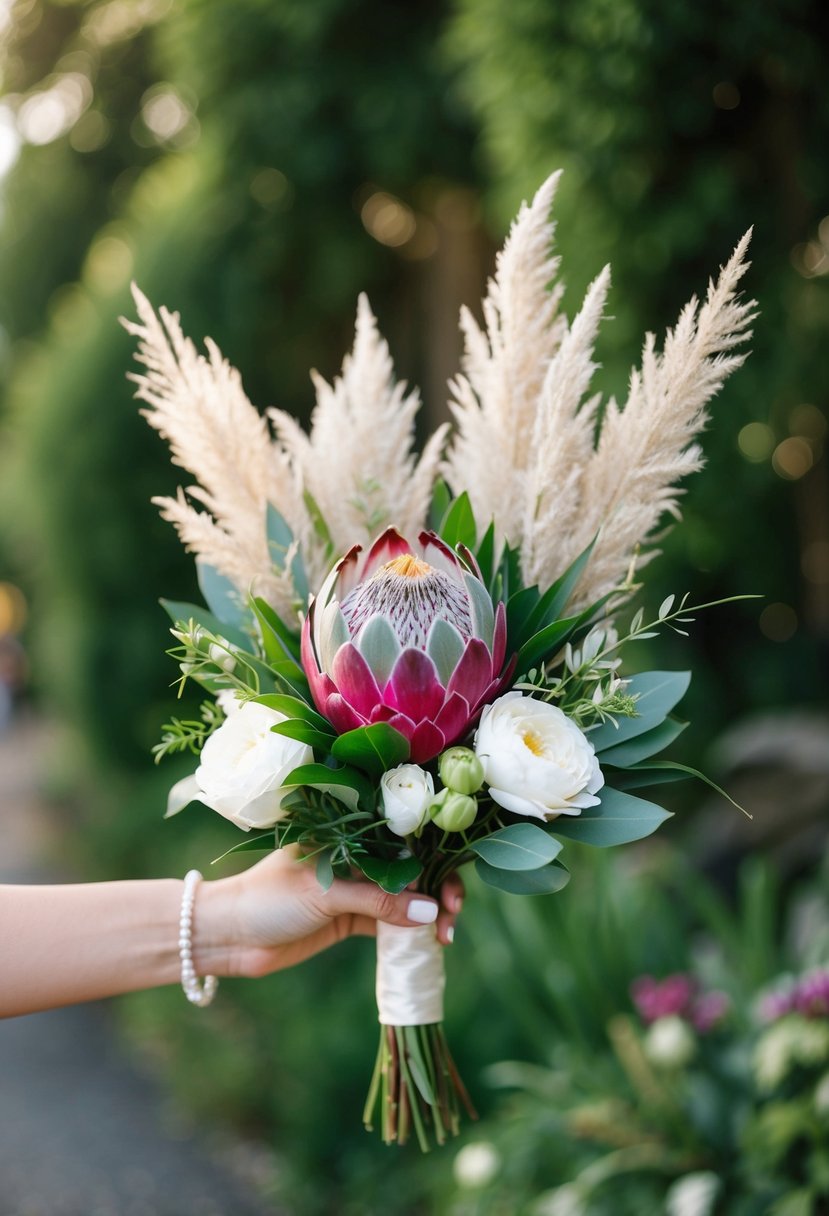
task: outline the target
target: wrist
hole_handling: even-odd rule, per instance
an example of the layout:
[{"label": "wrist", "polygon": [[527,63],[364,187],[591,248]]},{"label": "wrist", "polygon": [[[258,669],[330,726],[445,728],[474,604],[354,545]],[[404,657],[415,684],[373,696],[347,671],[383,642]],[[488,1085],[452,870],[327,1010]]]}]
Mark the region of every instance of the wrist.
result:
[{"label": "wrist", "polygon": [[225,977],[239,974],[238,960],[240,951],[237,908],[238,900],[237,884],[234,877],[200,882],[196,893],[192,929],[192,953],[197,976],[213,975]]}]

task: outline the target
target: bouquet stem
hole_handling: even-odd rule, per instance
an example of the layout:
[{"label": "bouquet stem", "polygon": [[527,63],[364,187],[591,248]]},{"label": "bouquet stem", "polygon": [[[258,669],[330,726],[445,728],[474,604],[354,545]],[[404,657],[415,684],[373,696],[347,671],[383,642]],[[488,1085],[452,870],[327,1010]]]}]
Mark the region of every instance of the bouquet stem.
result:
[{"label": "bouquet stem", "polygon": [[448,1137],[458,1135],[461,1106],[473,1120],[477,1115],[450,1053],[442,1023],[424,1025],[402,1026],[382,1025],[378,1053],[363,1116],[365,1127],[372,1131],[377,1113],[383,1142],[405,1144],[413,1129],[422,1152],[428,1151],[434,1144],[443,1145]]}]

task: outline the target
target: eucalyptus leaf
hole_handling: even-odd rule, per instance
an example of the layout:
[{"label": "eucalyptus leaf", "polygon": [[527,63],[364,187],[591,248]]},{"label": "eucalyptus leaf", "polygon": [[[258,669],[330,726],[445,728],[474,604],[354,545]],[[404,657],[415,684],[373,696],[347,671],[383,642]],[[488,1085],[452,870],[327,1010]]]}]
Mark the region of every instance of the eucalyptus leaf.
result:
[{"label": "eucalyptus leaf", "polygon": [[490,865],[496,868],[512,871],[534,870],[546,866],[559,854],[562,844],[539,825],[527,822],[520,822],[503,828],[470,844],[470,849]]},{"label": "eucalyptus leaf", "polygon": [[671,817],[671,813],[657,805],[617,789],[605,786],[600,792],[601,804],[584,810],[577,816],[559,816],[550,827],[556,836],[562,836],[598,847],[606,847],[630,842],[648,836],[667,819]]},{"label": "eucalyptus leaf", "polygon": [[294,541],[293,533],[287,522],[278,510],[269,501],[267,505],[266,520],[266,531],[270,556],[275,567],[279,570],[284,570],[286,555]]},{"label": "eucalyptus leaf", "polygon": [[636,717],[618,718],[617,723],[607,722],[588,732],[587,737],[598,753],[646,733],[663,722],[687,691],[691,676],[690,672],[653,671],[633,675],[624,692],[636,696]]},{"label": "eucalyptus leaf", "polygon": [[334,758],[362,769],[375,779],[380,777],[385,771],[406,761],[410,754],[410,743],[401,733],[386,723],[379,722],[366,726],[360,727],[339,736],[332,746],[331,753]]},{"label": "eucalyptus leaf", "polygon": [[642,734],[614,746],[603,749],[599,757],[601,765],[612,765],[619,768],[627,768],[660,752],[677,738],[688,724],[667,717],[663,722]]},{"label": "eucalyptus leaf", "polygon": [[398,894],[419,877],[423,869],[422,864],[414,857],[390,860],[366,856],[355,857],[357,865],[364,875],[390,894]]},{"label": "eucalyptus leaf", "polygon": [[252,624],[250,612],[241,598],[238,590],[231,580],[203,561],[197,560],[196,565],[199,586],[206,603],[211,611],[224,627],[236,628],[246,633]]},{"label": "eucalyptus leaf", "polygon": [[475,863],[475,869],[480,878],[489,885],[498,889],[512,894],[529,895],[551,894],[561,890],[569,882],[570,874],[566,867],[556,860],[538,869],[519,871],[511,871],[494,867],[480,857]]}]

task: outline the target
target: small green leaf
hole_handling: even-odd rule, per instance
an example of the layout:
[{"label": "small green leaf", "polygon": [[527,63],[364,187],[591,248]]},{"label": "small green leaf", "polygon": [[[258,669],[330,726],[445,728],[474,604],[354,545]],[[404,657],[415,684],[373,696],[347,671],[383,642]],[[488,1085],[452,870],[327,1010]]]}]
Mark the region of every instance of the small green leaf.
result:
[{"label": "small green leaf", "polygon": [[598,847],[606,847],[630,842],[648,836],[667,819],[671,817],[671,813],[657,805],[619,790],[605,786],[599,793],[601,804],[584,810],[577,816],[560,816],[551,825],[551,830],[556,834]]},{"label": "small green leaf", "polygon": [[286,694],[275,693],[262,695],[254,698],[255,702],[266,706],[290,718],[301,718],[323,733],[335,734],[331,724],[310,705],[303,699]]},{"label": "small green leaf", "polygon": [[537,869],[521,871],[510,871],[494,867],[479,857],[475,863],[476,871],[482,880],[491,886],[511,894],[530,895],[550,894],[560,891],[569,881],[570,873],[562,863],[555,861]]},{"label": "small green leaf", "polygon": [[414,857],[392,860],[388,860],[367,856],[359,856],[354,859],[364,875],[390,894],[398,894],[419,877],[423,869],[422,864]]},{"label": "small green leaf", "polygon": [[561,843],[538,825],[525,822],[510,825],[470,844],[471,850],[493,867],[513,871],[533,870],[548,865],[562,849]]},{"label": "small green leaf", "polygon": [[275,611],[267,601],[260,597],[252,597],[252,607],[263,629],[266,627],[274,636],[285,654],[300,664],[301,658],[301,642],[299,628],[291,629]]},{"label": "small green leaf", "polygon": [[439,529],[439,535],[453,550],[457,544],[464,544],[469,550],[475,551],[477,536],[477,530],[474,516],[468,494],[465,490],[453,501],[443,520]]},{"label": "small green leaf", "polygon": [[334,874],[331,850],[327,850],[319,855],[316,865],[316,877],[323,891],[329,891],[334,879]]},{"label": "small green leaf", "polygon": [[389,769],[406,761],[411,753],[408,739],[386,723],[380,722],[357,728],[338,737],[332,747],[330,752],[335,759],[362,769],[376,779]]},{"label": "small green leaf", "polygon": [[330,794],[354,811],[358,811],[360,799],[370,805],[373,797],[373,788],[362,773],[350,767],[330,768],[320,763],[311,763],[295,768],[285,779],[285,786],[309,786]]},{"label": "small green leaf", "polygon": [[679,781],[688,779],[691,774],[667,769],[663,770],[663,764],[654,763],[625,769],[621,769],[613,773],[612,779],[616,788],[626,791]]},{"label": "small green leaf", "polygon": [[663,722],[642,734],[611,747],[604,748],[599,756],[601,765],[612,765],[618,768],[627,768],[660,752],[677,738],[688,724],[667,717]]},{"label": "small green leaf", "polygon": [[232,854],[249,851],[270,852],[276,847],[276,843],[274,830],[272,829],[259,835],[250,837],[235,845],[214,859],[210,864],[215,864]]},{"label": "small green leaf", "polygon": [[598,753],[604,750],[641,735],[661,724],[687,691],[691,676],[689,672],[652,671],[634,675],[627,684],[624,693],[636,696],[636,717],[619,718],[618,725],[608,722],[588,732],[587,737]]},{"label": "small green leaf", "polygon": [[303,743],[320,753],[325,754],[329,752],[334,739],[333,735],[327,733],[323,734],[308,722],[301,719],[287,719],[287,720],[273,724],[270,729],[274,733]]},{"label": "small green leaf", "polygon": [[430,1106],[437,1105],[434,1091],[429,1080],[427,1069],[419,1039],[419,1027],[404,1027],[403,1032],[409,1070],[419,1092],[424,1101]]},{"label": "small green leaf", "polygon": [[748,818],[753,820],[753,816],[738,803],[720,786],[696,768],[674,761],[663,760],[649,763],[643,763],[634,771],[639,772],[667,770],[675,772],[679,775],[675,779],[691,776],[701,781],[723,797]]},{"label": "small green leaf", "polygon": [[213,635],[222,637],[246,651],[250,648],[251,638],[234,626],[225,624],[206,608],[184,602],[175,602],[162,599],[160,603],[175,624],[182,623],[186,624],[192,620]]}]

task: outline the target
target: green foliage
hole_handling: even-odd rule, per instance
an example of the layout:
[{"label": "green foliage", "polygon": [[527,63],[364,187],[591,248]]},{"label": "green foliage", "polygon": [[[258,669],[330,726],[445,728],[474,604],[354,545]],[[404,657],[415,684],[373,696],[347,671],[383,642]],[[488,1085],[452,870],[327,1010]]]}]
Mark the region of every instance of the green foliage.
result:
[{"label": "green foliage", "polygon": [[[526,1029],[534,1063],[506,1061],[488,1069],[489,1083],[503,1095],[497,1115],[467,1135],[487,1165],[483,1177],[467,1176],[459,1153],[455,1167],[456,1188],[447,1196],[445,1181],[435,1188],[440,1216],[540,1215],[574,1210],[585,1216],[667,1210],[690,1175],[709,1177],[710,1205],[693,1209],[714,1216],[757,1216],[772,1211],[820,1212],[829,1196],[825,1165],[829,1142],[824,1110],[829,1033],[825,1012],[806,1019],[791,1014],[767,1026],[757,1018],[758,994],[786,970],[807,967],[824,956],[829,925],[825,883],[807,883],[793,896],[786,915],[772,871],[750,862],[741,872],[741,898],[731,907],[699,875],[675,858],[665,871],[627,873],[617,862],[597,855],[597,868],[582,870],[566,895],[555,901],[481,901],[467,930],[480,945],[491,944],[477,956],[487,996]],[[638,975],[692,973],[703,991],[717,988],[728,996],[728,1010],[713,1027],[683,1030],[691,1052],[673,1060],[657,1051],[653,1036],[633,1012],[627,988]],[[797,946],[790,930],[808,906],[814,935]],[[505,986],[497,942],[510,952],[511,983]],[[543,949],[549,939],[558,943],[554,960]],[[694,888],[700,899],[684,898]],[[590,924],[589,945],[582,926]]]}]

